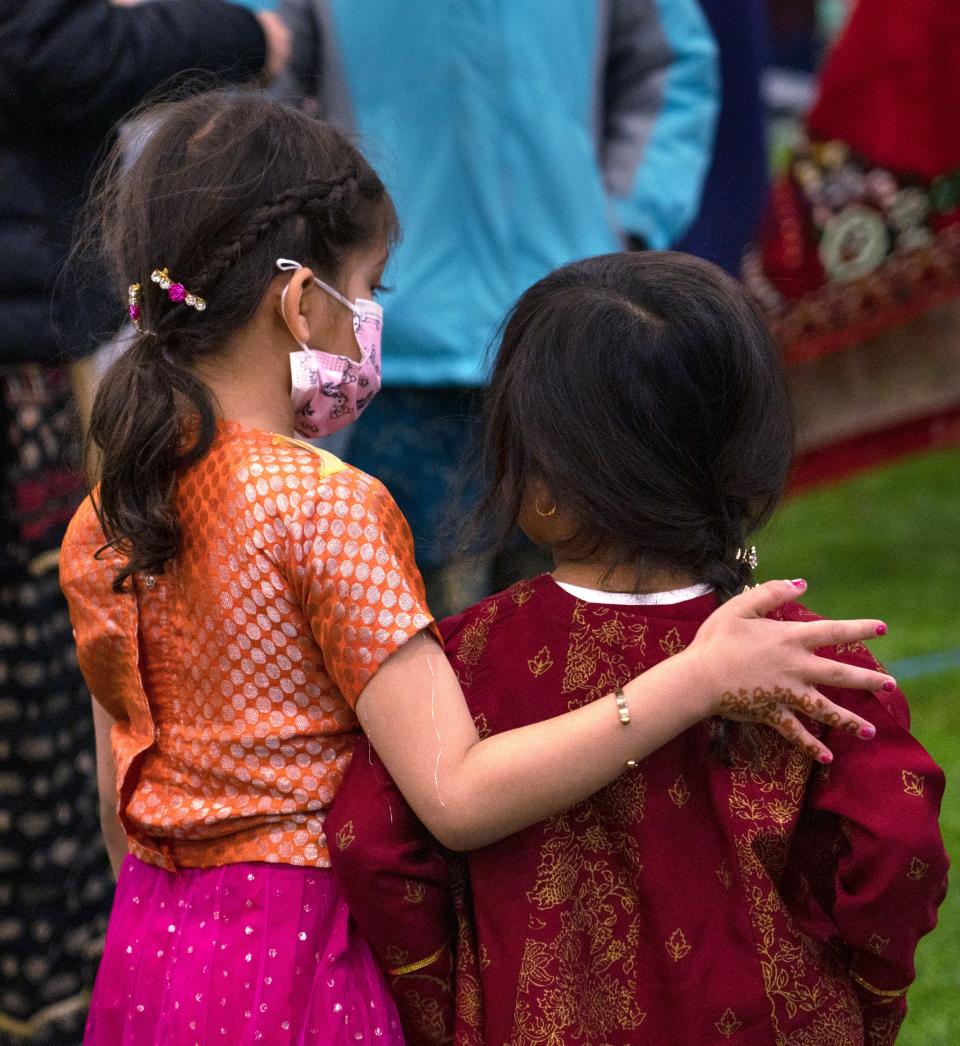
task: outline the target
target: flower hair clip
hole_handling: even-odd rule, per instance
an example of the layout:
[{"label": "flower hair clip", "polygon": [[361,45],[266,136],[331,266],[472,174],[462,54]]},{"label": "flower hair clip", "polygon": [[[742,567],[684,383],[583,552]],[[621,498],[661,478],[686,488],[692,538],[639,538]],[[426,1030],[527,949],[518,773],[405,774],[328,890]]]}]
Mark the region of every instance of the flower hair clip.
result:
[{"label": "flower hair clip", "polygon": [[158,284],[166,292],[170,301],[177,303],[183,303],[201,312],[205,310],[207,306],[205,299],[188,291],[183,284],[171,278],[167,268],[153,270],[151,274],[151,281]]}]

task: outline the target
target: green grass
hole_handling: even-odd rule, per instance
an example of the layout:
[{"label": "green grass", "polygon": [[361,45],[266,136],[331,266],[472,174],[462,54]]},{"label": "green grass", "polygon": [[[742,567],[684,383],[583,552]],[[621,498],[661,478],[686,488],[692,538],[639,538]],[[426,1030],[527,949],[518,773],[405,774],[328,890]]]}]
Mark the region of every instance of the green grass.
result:
[{"label": "green grass", "polygon": [[[757,540],[763,577],[806,577],[810,586],[805,602],[816,611],[829,616],[883,618],[889,625],[889,635],[871,645],[875,653],[896,673],[899,660],[960,649],[960,452],[950,451],[921,456],[791,499]],[[909,995],[909,1014],[898,1042],[902,1046],[928,1046],[960,1039],[960,888],[953,888],[941,909],[939,927],[921,943],[917,957],[918,978]],[[946,846],[955,867],[960,856],[960,807],[956,784],[960,779],[960,667],[907,679],[907,665],[898,676],[911,704],[913,732],[945,770],[948,782],[942,818]]]}]

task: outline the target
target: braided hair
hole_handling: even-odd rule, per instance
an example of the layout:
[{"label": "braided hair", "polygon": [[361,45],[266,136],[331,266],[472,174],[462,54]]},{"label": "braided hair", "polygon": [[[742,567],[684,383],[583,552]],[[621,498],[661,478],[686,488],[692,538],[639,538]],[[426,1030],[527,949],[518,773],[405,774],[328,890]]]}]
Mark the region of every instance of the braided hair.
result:
[{"label": "braided hair", "polygon": [[[584,559],[633,570],[639,592],[652,572],[669,571],[709,583],[722,601],[734,596],[753,580],[749,562],[737,552],[746,547],[750,534],[767,520],[783,492],[792,449],[792,420],[780,359],[764,323],[739,284],[712,264],[676,252],[611,254],[571,263],[544,277],[523,294],[508,317],[485,398],[484,419],[476,454],[484,493],[464,537],[464,547],[504,546],[510,539],[530,483],[537,480],[578,527],[559,551],[566,559]],[[716,747],[721,756],[729,743],[731,724],[722,724]]]},{"label": "braided hair", "polygon": [[[180,530],[172,500],[178,473],[207,454],[216,432],[216,414],[210,391],[192,368],[199,359],[216,354],[231,334],[250,321],[276,273],[276,257],[296,257],[334,282],[347,254],[397,232],[395,212],[383,183],[358,150],[337,129],[255,91],[215,90],[151,108],[142,115],[149,134],[140,155],[127,167],[117,149],[104,166],[87,216],[88,238],[107,263],[122,294],[132,281],[141,284],[140,333],[104,377],[95,400],[87,446],[98,465],[100,485],[94,501],[109,545],[126,557],[113,585],[118,592],[134,572],[159,573],[180,548]],[[203,312],[171,303],[165,291],[149,278],[154,269],[164,267],[207,305]]]}]

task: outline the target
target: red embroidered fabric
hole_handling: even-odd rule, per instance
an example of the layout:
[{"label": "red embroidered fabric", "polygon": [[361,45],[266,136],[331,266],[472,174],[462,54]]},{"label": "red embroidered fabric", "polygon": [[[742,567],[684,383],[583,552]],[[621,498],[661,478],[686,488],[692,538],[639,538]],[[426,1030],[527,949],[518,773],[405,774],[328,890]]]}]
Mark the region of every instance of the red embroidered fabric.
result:
[{"label": "red embroidered fabric", "polygon": [[[755,748],[738,740],[726,765],[711,755],[712,720],[689,729],[583,804],[466,857],[468,883],[460,895],[454,1000],[443,963],[393,978],[394,990],[411,1043],[534,1043],[679,1044],[724,1042],[858,1045],[892,1040],[904,1014],[904,1000],[889,1002],[855,985],[850,970],[881,992],[905,988],[914,977],[913,956],[918,939],[932,928],[944,892],[947,863],[937,823],[944,776],[908,731],[907,705],[901,693],[883,696],[845,690],[832,696],[877,724],[878,737],[867,744],[840,732],[829,737],[837,760],[821,769],[768,729],[754,730]],[[580,602],[544,576],[489,599],[441,625],[449,653],[482,736],[542,720],[599,697],[688,644],[715,603],[710,596],[671,606],[610,606]],[[429,958],[444,935],[457,880],[445,881],[419,827],[374,758],[354,761],[329,817],[339,830],[330,858],[359,925],[380,957]],[[820,651],[848,663],[876,664],[865,646]],[[779,613],[789,620],[815,616],[794,604]]]}]

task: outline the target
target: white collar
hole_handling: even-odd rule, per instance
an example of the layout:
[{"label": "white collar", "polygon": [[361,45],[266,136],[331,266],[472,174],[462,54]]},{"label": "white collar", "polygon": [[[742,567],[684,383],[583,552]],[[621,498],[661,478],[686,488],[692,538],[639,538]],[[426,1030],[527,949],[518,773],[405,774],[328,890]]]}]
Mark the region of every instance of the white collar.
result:
[{"label": "white collar", "polygon": [[578,599],[590,603],[616,605],[650,605],[655,606],[676,604],[704,596],[712,591],[710,584],[699,584],[683,588],[652,593],[617,593],[579,586],[552,579],[561,589]]}]

